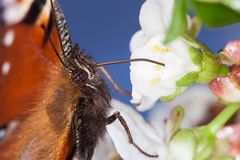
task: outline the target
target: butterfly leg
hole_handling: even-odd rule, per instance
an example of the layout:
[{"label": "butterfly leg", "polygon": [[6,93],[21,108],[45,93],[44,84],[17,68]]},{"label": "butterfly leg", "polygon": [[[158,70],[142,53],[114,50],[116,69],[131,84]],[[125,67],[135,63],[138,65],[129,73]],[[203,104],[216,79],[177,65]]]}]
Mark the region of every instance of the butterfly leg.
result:
[{"label": "butterfly leg", "polygon": [[99,67],[102,72],[110,82],[117,93],[124,94],[131,97],[132,95],[130,94],[132,93],[126,90],[120,89],[119,87],[113,79],[107,70],[102,66],[100,67]]},{"label": "butterfly leg", "polygon": [[147,153],[136,144],[133,140],[131,133],[127,124],[123,117],[121,115],[119,111],[117,111],[112,114],[114,115],[109,116],[106,120],[106,125],[113,123],[116,119],[118,119],[120,123],[121,123],[125,130],[128,136],[128,140],[130,144],[131,144],[143,154],[149,157],[155,158],[153,157],[158,157],[158,155],[154,155]]}]

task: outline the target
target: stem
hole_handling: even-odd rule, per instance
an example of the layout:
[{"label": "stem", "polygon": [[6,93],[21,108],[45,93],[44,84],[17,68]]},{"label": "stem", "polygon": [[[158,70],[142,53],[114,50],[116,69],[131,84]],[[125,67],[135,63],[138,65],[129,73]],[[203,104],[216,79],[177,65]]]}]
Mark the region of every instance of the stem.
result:
[{"label": "stem", "polygon": [[221,127],[234,115],[236,111],[240,109],[240,104],[231,104],[227,106],[226,106],[223,111],[220,112],[207,126],[212,133],[215,134],[216,134]]}]

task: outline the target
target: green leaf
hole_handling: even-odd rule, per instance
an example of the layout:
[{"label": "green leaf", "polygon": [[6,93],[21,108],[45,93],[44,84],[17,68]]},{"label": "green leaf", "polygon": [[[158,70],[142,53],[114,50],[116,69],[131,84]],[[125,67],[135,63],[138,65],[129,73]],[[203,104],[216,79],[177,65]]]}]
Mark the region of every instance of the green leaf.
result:
[{"label": "green leaf", "polygon": [[223,4],[236,11],[240,13],[239,0],[219,0],[217,1]]},{"label": "green leaf", "polygon": [[178,87],[182,87],[189,86],[194,83],[195,83],[198,78],[198,73],[200,72],[189,72],[189,73],[185,75],[180,79],[177,81],[176,80],[176,84]]},{"label": "green leaf", "polygon": [[160,101],[165,102],[172,100],[179,95],[184,91],[186,87],[178,87],[175,92],[174,92],[171,94],[167,96],[164,96],[160,97]]},{"label": "green leaf", "polygon": [[165,44],[170,42],[176,38],[183,33],[184,33],[187,23],[186,21],[187,5],[186,1],[184,0],[175,0],[174,6],[173,15],[170,26],[168,30],[167,34],[164,41]]},{"label": "green leaf", "polygon": [[212,3],[219,3],[224,5],[232,9],[232,10],[236,10],[235,11],[240,13],[240,8],[238,4],[239,4],[239,0],[197,0],[201,2]]},{"label": "green leaf", "polygon": [[232,4],[227,2],[227,0],[223,1],[217,0],[191,0],[192,7],[197,17],[198,16],[200,18],[203,23],[204,24],[209,27],[219,27],[228,25],[233,23],[240,22],[240,12],[235,9],[231,6],[230,5]]}]

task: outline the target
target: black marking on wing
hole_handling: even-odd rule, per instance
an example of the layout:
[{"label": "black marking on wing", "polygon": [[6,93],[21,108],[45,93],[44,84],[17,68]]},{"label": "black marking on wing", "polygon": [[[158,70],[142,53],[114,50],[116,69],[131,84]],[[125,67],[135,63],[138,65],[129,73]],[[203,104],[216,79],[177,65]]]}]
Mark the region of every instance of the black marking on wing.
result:
[{"label": "black marking on wing", "polygon": [[1,132],[0,137],[0,144],[2,140],[4,140],[7,130],[7,125],[2,125],[4,126],[0,126],[0,134]]},{"label": "black marking on wing", "polygon": [[50,37],[51,32],[53,28],[54,20],[53,21],[53,16],[52,12],[51,12],[48,22],[48,24],[46,28],[43,40],[42,45],[43,43],[43,47],[49,39]]},{"label": "black marking on wing", "polygon": [[28,24],[34,24],[35,22],[38,18],[42,10],[42,9],[46,2],[46,0],[34,0],[28,12],[25,17],[22,21],[21,23]]},{"label": "black marking on wing", "polygon": [[1,31],[4,24],[3,18],[2,14],[3,16],[3,11],[4,9],[2,5],[1,4],[0,2],[0,31]]}]

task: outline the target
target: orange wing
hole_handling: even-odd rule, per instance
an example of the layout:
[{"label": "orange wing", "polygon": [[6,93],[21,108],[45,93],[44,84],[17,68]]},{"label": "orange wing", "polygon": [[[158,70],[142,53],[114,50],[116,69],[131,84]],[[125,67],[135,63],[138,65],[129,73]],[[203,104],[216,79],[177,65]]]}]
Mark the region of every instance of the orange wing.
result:
[{"label": "orange wing", "polygon": [[48,36],[41,26],[43,23],[51,32],[50,36],[55,46],[60,52],[60,46],[57,34],[56,29],[49,19],[50,13],[50,6],[49,2],[43,2],[43,6],[39,7],[39,12],[35,14],[35,19],[28,15],[32,12],[33,8],[36,10],[35,0],[30,6],[28,0],[22,1],[17,1],[15,5],[29,6],[23,18],[16,22],[8,22],[7,16],[4,17],[4,13],[8,13],[11,8],[15,4],[3,6],[3,13],[1,18],[3,22],[0,39],[0,89],[0,126],[21,115],[34,106],[36,101],[36,97],[41,93],[41,90],[48,80],[48,76],[51,74],[51,70],[58,69],[60,65],[58,58],[54,52],[52,45],[47,41],[44,45],[44,39]]},{"label": "orange wing", "polygon": [[[30,5],[30,0],[21,0],[1,6],[0,16],[0,20],[3,24],[0,35],[0,89],[0,126],[5,124],[14,119],[19,119],[17,127],[13,131],[8,134],[0,146],[0,159],[66,159],[72,149],[71,130],[72,118],[74,110],[72,106],[76,103],[75,100],[81,95],[76,95],[74,88],[67,80],[67,76],[62,69],[62,65],[56,54],[54,48],[61,54],[61,47],[56,28],[50,15],[51,6],[49,1],[43,0],[33,0]],[[11,7],[20,10],[11,18],[14,13]],[[10,17],[6,16],[9,10],[12,12]],[[21,12],[25,9],[25,13]],[[52,44],[50,43],[51,38]]]},{"label": "orange wing", "polygon": [[79,95],[75,94],[75,86],[71,85],[71,83],[66,83],[64,75],[60,72],[53,72],[53,78],[52,76],[46,86],[50,88],[43,89],[43,94],[39,98],[39,103],[30,111],[28,116],[19,122],[20,124],[13,131],[9,133],[0,147],[0,159],[28,159],[37,160],[41,159],[62,160],[67,158],[72,149],[71,138],[71,129],[72,119],[74,111],[73,104],[75,103],[74,101]]}]

